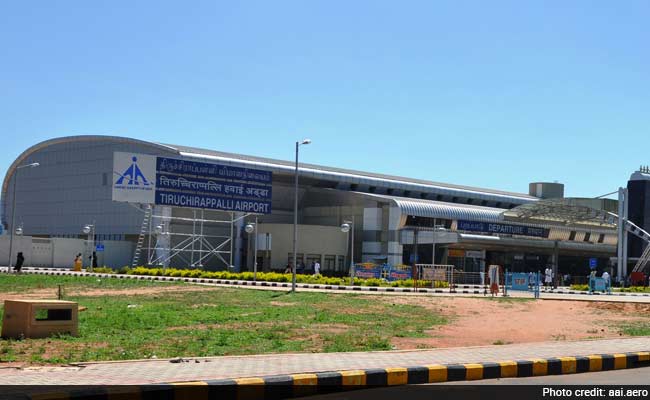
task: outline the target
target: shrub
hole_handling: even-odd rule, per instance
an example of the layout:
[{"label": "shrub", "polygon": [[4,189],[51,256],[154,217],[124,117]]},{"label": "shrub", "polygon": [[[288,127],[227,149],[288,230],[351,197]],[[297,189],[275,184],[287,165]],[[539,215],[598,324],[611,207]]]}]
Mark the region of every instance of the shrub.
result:
[{"label": "shrub", "polygon": [[587,284],[574,284],[570,286],[571,291],[572,290],[581,291],[588,291],[589,289],[589,288]]},{"label": "shrub", "polygon": [[98,268],[93,268],[93,272],[98,273],[103,273],[114,274],[115,272],[112,268],[106,267],[96,267]]},{"label": "shrub", "polygon": [[117,270],[117,273],[120,274],[127,274],[131,273],[131,268],[127,266],[125,266]]},{"label": "shrub", "polygon": [[[239,273],[235,273],[228,271],[205,271],[201,269],[151,268],[140,266],[133,268],[124,267],[117,272],[138,275],[163,276],[211,279],[236,280],[252,281],[254,277],[254,273],[249,271]],[[300,274],[296,274],[296,281],[300,283],[336,286],[347,285],[351,282],[349,277],[327,277],[322,275]],[[401,287],[413,287],[413,280],[411,279],[389,282],[383,279],[375,278],[364,279],[356,277],[353,280],[353,286],[369,286],[376,287],[380,286]],[[292,278],[292,274],[287,274],[276,272],[257,272],[257,281],[276,282],[291,282]],[[431,281],[418,280],[418,287],[425,288],[431,288]],[[434,281],[434,288],[447,288],[449,283],[442,281]]]},{"label": "shrub", "polygon": [[634,286],[626,288],[621,288],[620,291],[623,292],[650,292],[650,287],[637,286]]}]

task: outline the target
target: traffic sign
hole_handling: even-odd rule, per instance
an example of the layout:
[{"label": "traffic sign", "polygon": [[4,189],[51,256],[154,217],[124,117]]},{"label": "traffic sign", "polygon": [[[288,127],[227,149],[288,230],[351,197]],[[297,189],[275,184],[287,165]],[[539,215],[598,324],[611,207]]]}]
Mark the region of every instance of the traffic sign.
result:
[{"label": "traffic sign", "polygon": [[597,265],[597,258],[590,258],[589,261],[589,265],[590,269],[596,269]]},{"label": "traffic sign", "polygon": [[95,250],[98,252],[103,252],[105,248],[103,244],[97,244]]}]

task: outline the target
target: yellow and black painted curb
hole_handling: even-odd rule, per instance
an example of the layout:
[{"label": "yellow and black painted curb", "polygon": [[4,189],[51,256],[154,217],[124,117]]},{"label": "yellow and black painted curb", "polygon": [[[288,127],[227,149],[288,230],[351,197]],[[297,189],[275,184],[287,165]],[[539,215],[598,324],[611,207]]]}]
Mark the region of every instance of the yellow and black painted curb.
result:
[{"label": "yellow and black painted curb", "polygon": [[34,395],[27,398],[42,400],[67,399],[167,399],[171,400],[184,399],[268,399],[297,397],[350,390],[413,384],[438,383],[487,379],[527,377],[570,374],[624,369],[650,366],[650,352],[633,352],[582,356],[479,363],[438,365],[427,365],[406,367],[351,370],[229,379],[225,379],[133,386],[80,389]]}]

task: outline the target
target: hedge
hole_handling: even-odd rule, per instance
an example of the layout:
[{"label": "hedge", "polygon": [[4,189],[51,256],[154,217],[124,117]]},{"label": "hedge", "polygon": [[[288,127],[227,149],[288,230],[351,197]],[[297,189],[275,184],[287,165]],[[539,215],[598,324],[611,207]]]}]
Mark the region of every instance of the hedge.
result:
[{"label": "hedge", "polygon": [[[152,268],[140,266],[134,268],[124,267],[116,271],[109,268],[95,268],[93,272],[104,273],[113,273],[135,275],[179,277],[211,279],[254,281],[254,272],[247,272],[235,273],[227,271],[206,271],[198,269]],[[321,275],[296,274],[296,279],[297,283],[330,285],[335,286],[349,285],[351,279],[347,277],[329,277]],[[385,280],[376,278],[363,279],[361,278],[354,278],[353,286],[396,287],[413,287],[413,279],[408,279],[389,282]],[[257,281],[276,282],[291,282],[292,278],[292,274],[287,274],[275,272],[257,272]],[[449,283],[442,281],[434,281],[434,288],[447,288]],[[431,287],[431,281],[425,281],[419,280],[418,287]]]}]

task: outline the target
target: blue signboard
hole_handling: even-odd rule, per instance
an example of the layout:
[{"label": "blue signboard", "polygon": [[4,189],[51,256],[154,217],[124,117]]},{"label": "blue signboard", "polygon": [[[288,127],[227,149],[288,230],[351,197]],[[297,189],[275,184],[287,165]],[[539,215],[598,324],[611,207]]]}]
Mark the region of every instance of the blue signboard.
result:
[{"label": "blue signboard", "polygon": [[376,265],[369,266],[361,264],[357,264],[354,271],[355,277],[367,279],[372,278],[382,278],[382,266]]},{"label": "blue signboard", "polygon": [[389,281],[402,280],[411,279],[412,275],[412,273],[411,269],[396,269],[391,267],[389,270],[387,280]]},{"label": "blue signboard", "polygon": [[458,220],[456,229],[466,231],[491,233],[516,235],[538,237],[547,238],[549,234],[549,229],[535,227],[515,225],[495,223],[478,222],[474,221]]},{"label": "blue signboard", "polygon": [[512,273],[510,278],[511,284],[511,290],[526,291],[529,289],[529,273]]},{"label": "blue signboard", "polygon": [[272,188],[272,173],[268,171],[208,163],[183,160],[163,157],[156,157],[156,179],[155,204],[182,207],[231,211],[261,214],[271,214]]},{"label": "blue signboard", "polygon": [[596,269],[597,267],[597,258],[590,258],[589,261],[589,265],[590,269]]},{"label": "blue signboard", "polygon": [[105,248],[104,245],[105,244],[97,244],[95,248],[96,251],[99,252],[103,252]]},{"label": "blue signboard", "polygon": [[411,267],[404,269],[395,267],[389,264],[378,265],[376,264],[355,264],[355,277],[364,279],[375,278],[380,278],[391,281],[411,279],[412,275]]}]

